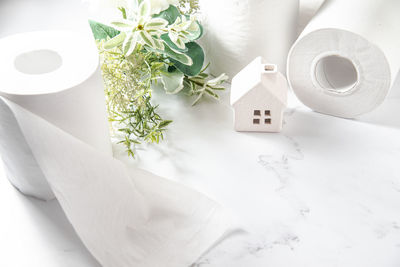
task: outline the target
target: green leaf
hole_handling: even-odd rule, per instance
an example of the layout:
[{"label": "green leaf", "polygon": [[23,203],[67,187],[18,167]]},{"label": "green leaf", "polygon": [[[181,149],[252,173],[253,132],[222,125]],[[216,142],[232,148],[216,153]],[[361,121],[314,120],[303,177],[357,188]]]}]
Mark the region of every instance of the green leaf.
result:
[{"label": "green leaf", "polygon": [[178,61],[173,58],[171,58],[171,60],[178,69],[188,76],[195,76],[199,74],[203,66],[204,62],[204,52],[200,45],[194,42],[185,43],[188,50],[187,52],[184,52],[186,56],[187,56],[192,59],[193,64],[189,65]]},{"label": "green leaf", "polygon": [[182,49],[177,46],[176,45],[170,38],[167,33],[162,35],[161,34],[161,39],[164,40],[164,41],[167,45],[173,49],[178,51],[181,52],[185,52],[189,50],[186,47]]},{"label": "green leaf", "polygon": [[108,26],[98,22],[91,20],[89,20],[89,23],[93,34],[95,39],[98,40],[106,39],[108,38],[112,38],[118,35],[120,32],[112,27]]},{"label": "green leaf", "polygon": [[207,84],[211,86],[216,86],[220,85],[228,80],[230,78],[224,73],[215,78],[208,81]]},{"label": "green leaf", "polygon": [[185,49],[186,47],[184,41],[182,39],[178,38],[175,43],[177,46],[178,47],[181,49]]},{"label": "green leaf", "polygon": [[200,101],[203,96],[203,93],[200,93],[195,99],[192,103],[192,106],[194,106]]},{"label": "green leaf", "polygon": [[208,78],[209,76],[209,74],[202,72],[204,73],[199,73],[198,77],[204,79]]},{"label": "green leaf", "polygon": [[127,19],[126,9],[123,7],[119,7],[117,8],[121,11],[123,19]]},{"label": "green leaf", "polygon": [[[167,46],[165,46],[165,50],[164,51],[167,56],[170,57],[171,61],[176,65],[175,63],[178,63],[182,65],[189,66],[193,64],[194,63],[191,57],[185,54],[174,50]],[[177,65],[176,67],[178,68]]]},{"label": "green leaf", "polygon": [[156,49],[163,51],[165,49],[164,42],[163,44],[162,40],[158,39],[153,39],[153,40],[155,44]]},{"label": "green leaf", "polygon": [[174,60],[174,62],[179,62],[183,64],[192,65],[193,63],[192,59],[188,56],[185,54],[178,51],[176,51],[170,48],[169,46],[165,45],[163,50],[154,49],[154,48],[147,46],[145,46],[146,50],[153,52],[162,54],[170,58],[170,60]]},{"label": "green leaf", "polygon": [[159,125],[159,128],[164,128],[173,122],[172,120],[166,120],[162,121]]},{"label": "green leaf", "polygon": [[204,90],[210,95],[216,99],[219,99],[219,96],[211,90],[207,88],[207,89]]},{"label": "green leaf", "polygon": [[124,33],[120,33],[122,34],[119,34],[113,38],[109,40],[107,40],[104,44],[104,48],[107,49],[111,49],[120,45],[123,43],[126,37],[126,34]]},{"label": "green leaf", "polygon": [[173,24],[177,18],[177,17],[181,16],[180,12],[179,12],[178,8],[173,5],[170,5],[169,8],[159,13],[160,14],[153,15],[154,18],[162,18],[168,21],[169,25]]},{"label": "green leaf", "polygon": [[198,25],[198,31],[192,36],[190,36],[190,39],[193,41],[200,39],[203,35],[204,31],[203,27],[200,23],[196,21],[196,22]]},{"label": "green leaf", "polygon": [[161,81],[167,94],[176,94],[180,92],[184,87],[183,83],[184,75],[182,72],[176,69],[171,72],[169,72],[167,66],[165,70],[162,74],[161,77]]},{"label": "green leaf", "polygon": [[[194,35],[190,37],[191,41],[194,41],[199,39],[203,36],[204,30],[203,26],[202,25],[199,21],[196,20],[196,25],[197,23],[198,28],[195,32],[197,33],[195,34]],[[185,16],[188,20],[190,19],[190,15],[185,15]],[[191,31],[192,32],[193,32],[193,28],[192,30],[190,26],[187,30]],[[195,25],[192,25],[192,27],[195,27]]]}]

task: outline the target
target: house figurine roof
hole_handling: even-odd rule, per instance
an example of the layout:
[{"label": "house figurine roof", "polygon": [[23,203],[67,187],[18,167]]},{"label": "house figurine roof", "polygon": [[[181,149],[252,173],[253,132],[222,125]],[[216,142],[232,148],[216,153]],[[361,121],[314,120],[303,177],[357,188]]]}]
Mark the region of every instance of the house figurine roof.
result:
[{"label": "house figurine roof", "polygon": [[253,89],[259,85],[262,85],[274,98],[285,106],[287,102],[287,82],[285,77],[277,70],[277,66],[274,64],[269,64],[261,57],[257,57],[247,66],[238,73],[232,80],[231,93],[231,97],[230,102],[232,106],[233,106],[249,92]]}]

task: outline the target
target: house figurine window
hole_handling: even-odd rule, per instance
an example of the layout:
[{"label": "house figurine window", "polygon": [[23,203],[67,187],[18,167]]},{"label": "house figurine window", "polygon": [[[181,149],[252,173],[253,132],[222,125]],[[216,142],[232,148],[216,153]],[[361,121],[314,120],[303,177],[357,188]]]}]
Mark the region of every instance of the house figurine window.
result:
[{"label": "house figurine window", "polygon": [[[253,113],[254,117],[253,120],[253,124],[258,125],[262,122],[265,124],[271,124],[271,111],[269,110],[263,110],[263,112],[260,111],[262,110],[254,110]],[[263,113],[263,117],[262,115]]]}]

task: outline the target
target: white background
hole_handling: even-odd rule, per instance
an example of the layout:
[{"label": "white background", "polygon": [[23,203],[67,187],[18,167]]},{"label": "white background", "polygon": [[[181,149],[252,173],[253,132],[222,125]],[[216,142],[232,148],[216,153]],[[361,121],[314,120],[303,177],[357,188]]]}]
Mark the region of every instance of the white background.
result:
[{"label": "white background", "polygon": [[[270,266],[394,266],[400,266],[400,170],[398,162],[400,154],[400,98],[391,98],[375,111],[355,121],[335,118],[314,113],[299,103],[292,97],[290,107],[286,115],[284,132],[275,135],[235,133],[232,129],[232,112],[228,104],[229,92],[224,92],[220,105],[208,100],[193,108],[184,98],[156,93],[155,100],[161,102],[163,115],[175,121],[168,134],[168,140],[158,147],[149,146],[142,150],[135,164],[163,176],[170,177],[195,188],[215,198],[241,219],[249,233],[236,235],[222,243],[197,262],[194,266],[237,267]],[[0,267],[92,267],[99,266],[80,242],[56,201],[46,203],[22,196],[11,186],[0,167]],[[50,29],[77,29],[86,23],[83,15],[78,12],[78,0],[1,0],[0,5],[0,37],[23,31]],[[304,25],[314,10],[303,4],[300,25]],[[399,80],[392,91],[400,91]],[[306,5],[312,1],[303,1]]]}]

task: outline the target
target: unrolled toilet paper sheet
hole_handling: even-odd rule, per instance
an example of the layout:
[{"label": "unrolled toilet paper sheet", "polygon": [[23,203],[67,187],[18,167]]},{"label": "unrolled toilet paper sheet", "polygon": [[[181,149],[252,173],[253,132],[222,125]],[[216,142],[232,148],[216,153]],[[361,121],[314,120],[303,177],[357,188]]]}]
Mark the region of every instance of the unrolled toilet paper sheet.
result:
[{"label": "unrolled toilet paper sheet", "polygon": [[[3,159],[12,156],[15,161],[5,160],[12,181],[20,190],[43,198],[50,197],[54,194],[81,240],[97,260],[105,267],[118,267],[143,266],[148,267],[167,266],[188,266],[224,234],[229,225],[228,219],[219,205],[205,196],[195,191],[144,171],[128,167],[111,156],[109,149],[110,144],[105,113],[103,90],[98,65],[97,52],[92,40],[74,33],[56,32],[29,33],[1,40],[0,47],[8,46],[7,55],[3,55],[5,50],[0,48],[0,53],[3,58],[13,59],[28,51],[47,50],[55,52],[62,57],[62,65],[52,72],[40,74],[19,73],[15,68],[9,68],[10,60],[0,61],[0,76],[5,77],[0,87],[0,145]],[[14,41],[31,36],[30,41],[20,45]],[[79,55],[72,60],[63,57],[67,54],[73,56],[72,49]],[[77,42],[82,52],[75,50]],[[79,112],[89,112],[81,117]],[[11,79],[20,75],[23,79]],[[24,170],[16,173],[12,170]],[[23,175],[31,173],[30,177]],[[30,184],[32,178],[34,183]]]},{"label": "unrolled toilet paper sheet", "polygon": [[353,118],[368,112],[380,105],[386,97],[398,73],[400,66],[400,39],[397,35],[400,31],[400,2],[395,0],[356,0],[352,1],[340,0],[327,0],[302,33],[292,48],[288,58],[288,77],[291,87],[302,102],[316,111],[331,115],[348,118]]},{"label": "unrolled toilet paper sheet", "polygon": [[2,110],[14,115],[15,121],[4,122],[19,125],[38,163],[76,232],[89,250],[103,266],[117,267],[122,266],[188,266],[223,234],[228,224],[221,207],[201,194],[141,170],[133,169],[128,170],[124,164],[96,150],[32,113],[3,98],[0,103]]}]

